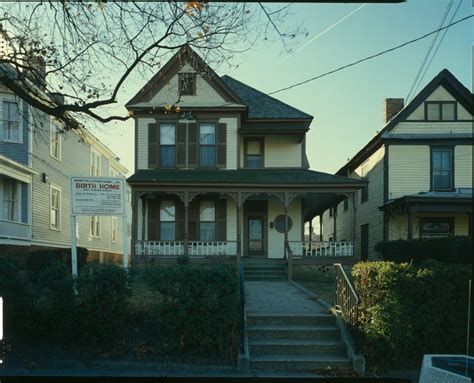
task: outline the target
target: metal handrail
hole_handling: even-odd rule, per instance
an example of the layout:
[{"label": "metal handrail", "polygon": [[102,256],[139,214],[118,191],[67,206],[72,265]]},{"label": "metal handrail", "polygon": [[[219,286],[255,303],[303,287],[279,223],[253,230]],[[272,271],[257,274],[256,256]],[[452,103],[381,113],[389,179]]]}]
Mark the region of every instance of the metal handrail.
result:
[{"label": "metal handrail", "polygon": [[340,263],[334,264],[335,270],[335,293],[334,302],[335,306],[342,314],[343,319],[351,325],[354,326],[358,323],[359,317],[359,308],[360,300],[352,284]]}]

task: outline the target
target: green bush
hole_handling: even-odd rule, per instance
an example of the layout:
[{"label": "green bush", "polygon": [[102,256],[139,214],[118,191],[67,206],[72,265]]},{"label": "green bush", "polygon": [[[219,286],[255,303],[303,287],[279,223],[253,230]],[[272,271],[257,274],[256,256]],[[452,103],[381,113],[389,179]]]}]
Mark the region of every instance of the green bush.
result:
[{"label": "green bush", "polygon": [[229,360],[235,360],[240,345],[241,333],[241,313],[238,272],[234,266],[222,264],[208,265],[194,265],[190,264],[156,268],[148,270],[145,279],[148,285],[162,295],[160,303],[151,312],[154,319],[154,326],[161,341],[160,347],[162,352],[168,354],[180,354],[185,353],[193,356],[220,357],[224,356]]},{"label": "green bush", "polygon": [[428,239],[401,240],[381,242],[375,246],[375,250],[381,254],[382,259],[386,261],[403,262],[408,262],[413,261],[418,263],[428,259],[432,259],[448,263],[452,263],[471,264],[473,260],[472,253],[472,237],[459,236],[442,238]]},{"label": "green bush", "polygon": [[[33,278],[35,279],[40,271],[49,267],[58,262],[63,262],[70,271],[72,267],[71,262],[71,249],[55,248],[49,248],[31,252],[27,255],[25,266],[27,270],[31,273]],[[88,248],[77,247],[78,269],[80,270],[85,265],[88,255]]]},{"label": "green bush", "polygon": [[76,322],[80,335],[80,343],[88,345],[89,349],[104,350],[110,348],[123,341],[125,329],[128,323],[130,286],[127,271],[117,265],[90,263],[85,266],[79,274],[76,283],[78,293],[76,297]]},{"label": "green bush", "polygon": [[424,354],[436,353],[445,354],[465,353],[468,294],[468,281],[471,276],[469,268],[463,265],[448,265],[435,261],[427,261],[417,266],[406,263],[399,264],[392,262],[362,262],[355,265],[353,271],[355,286],[361,300],[359,320],[356,333],[362,351],[368,359],[369,365],[379,368],[404,365],[418,366]]}]

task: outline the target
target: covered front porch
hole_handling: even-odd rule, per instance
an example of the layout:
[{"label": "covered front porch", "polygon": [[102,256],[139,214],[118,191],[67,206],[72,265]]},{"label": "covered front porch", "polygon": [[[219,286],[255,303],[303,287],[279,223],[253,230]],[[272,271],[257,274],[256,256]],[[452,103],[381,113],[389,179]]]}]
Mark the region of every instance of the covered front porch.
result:
[{"label": "covered front porch", "polygon": [[[129,179],[132,189],[133,225],[132,229],[133,261],[175,262],[178,257],[185,256],[197,263],[221,257],[237,260],[238,265],[244,258],[263,259],[283,259],[308,260],[312,262],[329,259],[331,263],[342,258],[346,260],[354,259],[354,242],[323,242],[304,233],[315,215],[325,209],[329,202],[339,198],[352,198],[360,186],[358,181],[305,170],[281,170],[264,184],[259,182],[256,171],[244,170],[239,171],[223,170],[213,171],[192,171],[194,176],[207,184],[179,183],[172,185],[165,182],[145,182],[136,178],[140,171]],[[177,171],[154,171],[157,177],[173,172],[175,177],[185,178],[189,181],[191,171],[181,170]],[[292,182],[291,172],[298,173],[300,183]],[[210,178],[221,177],[221,182]],[[247,181],[252,176],[252,185]],[[223,177],[232,177],[222,181]],[[320,182],[314,182],[317,176]]]}]

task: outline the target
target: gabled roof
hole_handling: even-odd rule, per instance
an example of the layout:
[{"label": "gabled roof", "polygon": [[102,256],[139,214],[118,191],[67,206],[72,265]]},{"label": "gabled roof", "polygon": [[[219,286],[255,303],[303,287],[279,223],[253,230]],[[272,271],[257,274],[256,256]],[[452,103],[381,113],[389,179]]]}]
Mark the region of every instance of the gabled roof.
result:
[{"label": "gabled roof", "polygon": [[225,74],[222,79],[234,93],[238,95],[248,107],[248,119],[312,119],[312,116],[297,109],[260,91],[257,90]]},{"label": "gabled roof", "polygon": [[206,72],[206,78],[209,82],[217,91],[225,96],[230,100],[238,104],[243,104],[242,101],[212,69],[190,46],[185,45],[159,70],[145,86],[126,103],[125,107],[130,107],[138,103],[149,101],[156,93],[167,81],[171,75],[176,71],[179,66],[187,61],[192,65],[194,65],[198,73]]},{"label": "gabled roof", "polygon": [[443,86],[470,114],[474,114],[473,94],[447,69],[443,69],[439,74],[432,79],[410,102],[384,126],[382,130],[375,136],[345,165],[336,172],[336,174],[343,175],[347,174],[347,171],[356,167],[381,146],[384,136],[396,126],[399,122],[403,121],[431,95],[439,86]]}]

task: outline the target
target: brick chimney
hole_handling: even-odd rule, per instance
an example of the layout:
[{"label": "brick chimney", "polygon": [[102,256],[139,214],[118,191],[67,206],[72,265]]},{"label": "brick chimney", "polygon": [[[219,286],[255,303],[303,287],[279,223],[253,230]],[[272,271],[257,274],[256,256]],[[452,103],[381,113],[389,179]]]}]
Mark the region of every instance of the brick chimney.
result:
[{"label": "brick chimney", "polygon": [[384,124],[388,123],[404,106],[404,99],[402,98],[388,98],[384,100],[384,110],[383,114],[384,120]]}]

